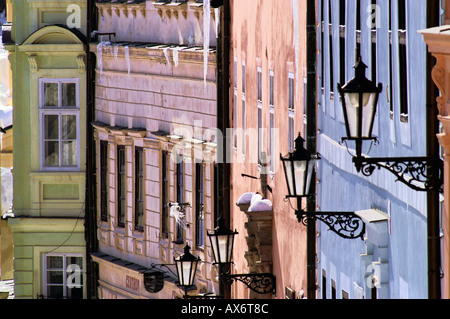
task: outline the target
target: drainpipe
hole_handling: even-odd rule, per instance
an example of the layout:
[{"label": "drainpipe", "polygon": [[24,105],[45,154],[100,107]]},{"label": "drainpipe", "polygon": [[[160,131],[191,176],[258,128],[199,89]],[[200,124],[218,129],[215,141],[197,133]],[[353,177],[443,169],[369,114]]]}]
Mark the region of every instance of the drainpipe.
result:
[{"label": "drainpipe", "polygon": [[95,143],[93,135],[93,129],[90,123],[95,120],[95,75],[96,61],[95,54],[90,53],[89,44],[92,40],[91,33],[97,29],[97,16],[95,0],[87,0],[87,32],[86,55],[86,75],[87,79],[86,106],[86,164],[85,209],[85,230],[86,252],[86,291],[87,299],[97,299],[98,265],[91,259],[91,253],[98,251],[97,229],[96,218],[96,173],[95,150]]},{"label": "drainpipe", "polygon": [[[307,98],[307,123],[306,142],[307,148],[310,152],[315,154],[317,151],[316,139],[317,140],[316,131],[317,133],[316,118],[317,96],[316,97],[317,85],[316,62],[317,47],[316,42],[316,0],[307,0]],[[312,222],[307,225],[307,299],[316,299],[316,224]],[[316,201],[315,197],[310,197],[307,202],[307,211],[316,211]],[[316,192],[316,186],[313,182],[312,194]]]},{"label": "drainpipe", "polygon": [[[217,79],[217,126],[221,131],[224,137],[223,144],[222,162],[217,163],[218,167],[218,181],[219,185],[218,208],[219,212],[216,212],[216,217],[223,216],[227,227],[231,229],[231,219],[230,212],[231,198],[230,193],[231,175],[230,164],[228,160],[229,154],[229,140],[226,134],[229,127],[230,129],[230,115],[229,111],[230,99],[230,70],[231,30],[230,26],[231,16],[231,7],[230,0],[223,0],[223,4],[218,1],[211,1],[213,7],[220,5],[220,20],[219,33],[217,41],[217,51],[216,55],[217,71],[216,75]],[[220,294],[226,299],[231,299],[231,285],[221,279],[220,284]],[[221,266],[220,273],[229,271],[223,267],[229,268],[231,266]]]},{"label": "drainpipe", "polygon": [[[428,235],[428,299],[441,299],[441,267],[440,244],[440,219],[439,190],[435,189],[427,193],[427,207],[428,215],[427,219]],[[426,61],[427,67],[426,77],[427,93],[426,132],[427,156],[434,157],[439,159],[439,144],[436,136],[439,132],[438,109],[436,103],[436,99],[439,95],[438,90],[431,77],[433,68],[435,65],[435,61],[431,54],[427,50],[427,57]],[[439,16],[440,0],[429,0],[427,6],[429,12],[427,12],[427,28],[434,27],[439,25]]]}]

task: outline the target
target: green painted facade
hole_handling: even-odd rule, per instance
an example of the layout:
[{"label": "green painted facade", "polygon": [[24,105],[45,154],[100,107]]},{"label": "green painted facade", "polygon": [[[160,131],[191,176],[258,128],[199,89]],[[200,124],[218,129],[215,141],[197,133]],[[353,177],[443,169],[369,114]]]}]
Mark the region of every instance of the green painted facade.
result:
[{"label": "green painted facade", "polygon": [[[14,217],[8,220],[14,234],[14,277],[16,298],[49,298],[53,296],[85,296],[84,288],[79,288],[78,284],[85,284],[84,202],[85,184],[86,81],[85,59],[86,1],[78,0],[11,0],[13,26],[11,35],[13,43],[5,46],[9,52],[12,74],[14,117]],[[70,282],[76,285],[76,292],[66,287]],[[75,273],[68,265],[79,265]],[[70,274],[76,274],[81,282],[74,279]]]}]

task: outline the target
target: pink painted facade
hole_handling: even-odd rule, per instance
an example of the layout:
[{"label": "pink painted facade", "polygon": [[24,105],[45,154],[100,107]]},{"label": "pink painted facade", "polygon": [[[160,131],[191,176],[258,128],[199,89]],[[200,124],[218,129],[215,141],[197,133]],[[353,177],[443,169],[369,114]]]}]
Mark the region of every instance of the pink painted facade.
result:
[{"label": "pink painted facade", "polygon": [[[280,154],[287,154],[296,136],[300,133],[304,136],[304,119],[306,72],[306,1],[253,0],[239,1],[231,1],[232,49],[231,58],[231,88],[230,97],[231,123],[240,130],[234,141],[234,152],[232,156],[232,198],[231,209],[232,227],[238,231],[233,255],[235,263],[234,273],[259,272],[273,273],[276,277],[276,295],[257,295],[238,282],[231,287],[233,298],[306,298],[307,284],[307,272],[306,227],[299,223],[289,202],[285,201],[287,190]],[[266,154],[267,161],[258,161],[258,148],[261,154]],[[258,138],[258,128],[267,130]],[[246,138],[244,142],[241,132],[246,132]],[[291,204],[296,207],[294,200]],[[270,134],[272,127],[274,133]]]}]

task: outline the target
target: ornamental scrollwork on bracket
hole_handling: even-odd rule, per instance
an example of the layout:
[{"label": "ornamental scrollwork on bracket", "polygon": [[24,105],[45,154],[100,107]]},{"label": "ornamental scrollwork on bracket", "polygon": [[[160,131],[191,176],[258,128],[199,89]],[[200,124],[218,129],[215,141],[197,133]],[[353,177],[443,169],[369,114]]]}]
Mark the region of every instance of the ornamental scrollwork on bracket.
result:
[{"label": "ornamental scrollwork on bracket", "polygon": [[308,212],[298,211],[297,214],[298,220],[305,226],[312,222],[318,220],[324,223],[328,226],[330,231],[332,231],[341,237],[347,239],[358,239],[356,238],[364,239],[365,231],[365,224],[363,220],[353,212]]},{"label": "ornamental scrollwork on bracket", "polygon": [[417,191],[428,191],[437,189],[441,190],[443,184],[442,179],[442,171],[443,165],[441,160],[429,157],[407,158],[367,158],[362,157],[353,159],[357,170],[367,177],[371,176],[375,170],[383,168],[389,171],[396,176],[398,181]]},{"label": "ornamental scrollwork on bracket", "polygon": [[276,279],[274,275],[269,273],[254,273],[250,274],[239,274],[225,275],[227,280],[231,283],[234,279],[243,283],[250,289],[259,294],[266,294],[275,293],[276,285]]}]

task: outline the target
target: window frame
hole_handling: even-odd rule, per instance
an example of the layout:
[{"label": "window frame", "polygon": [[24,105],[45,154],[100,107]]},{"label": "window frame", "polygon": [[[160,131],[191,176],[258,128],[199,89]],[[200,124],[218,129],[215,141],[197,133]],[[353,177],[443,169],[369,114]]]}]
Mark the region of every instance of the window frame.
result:
[{"label": "window frame", "polygon": [[168,209],[169,199],[170,184],[169,175],[169,151],[162,151],[161,154],[161,233],[163,238],[168,238],[169,234],[170,227],[169,208]]},{"label": "window frame", "polygon": [[203,162],[196,162],[195,165],[195,227],[195,242],[197,248],[204,248],[205,244],[205,235],[204,237],[205,229],[205,220],[204,189],[204,166]]},{"label": "window frame", "polygon": [[100,163],[99,167],[100,171],[99,174],[100,180],[99,178],[100,190],[100,220],[106,222],[108,221],[108,194],[109,194],[108,190],[109,186],[108,180],[108,175],[109,171],[108,166],[109,153],[108,155],[109,148],[108,141],[104,140],[100,140],[99,147],[99,151],[100,155],[99,157]]},{"label": "window frame", "polygon": [[[184,164],[183,155],[179,154],[181,155],[177,155],[177,160],[175,165],[176,195],[176,201],[179,205],[184,203],[185,193],[185,175],[184,177],[185,169]],[[180,244],[184,243],[184,228],[180,223],[176,223],[176,238],[175,243]]]},{"label": "window frame", "polygon": [[[63,257],[63,265],[62,269],[63,275],[63,299],[67,299],[67,288],[68,290],[67,283],[67,257],[78,257],[82,259],[82,268],[80,269],[82,276],[82,281],[81,285],[82,293],[82,298],[84,297],[85,279],[84,267],[85,259],[82,253],[43,253],[42,256],[43,256],[42,281],[42,294],[45,299],[48,299],[48,286],[55,285],[61,286],[57,284],[48,284],[48,271],[52,271],[52,269],[48,267],[47,261],[47,257]],[[57,298],[51,298],[54,299],[60,300]]]},{"label": "window frame", "polygon": [[289,151],[290,151],[294,150],[295,146],[295,90],[295,77],[294,73],[289,72],[288,75],[288,135],[288,145]]},{"label": "window frame", "polygon": [[[145,224],[145,206],[144,202],[145,196],[144,194],[145,190],[144,183],[145,185],[145,152],[143,147],[135,146],[134,153],[135,153],[134,170],[134,182],[135,186],[134,191],[134,228],[136,231],[143,232]],[[140,202],[142,206],[142,211],[139,213],[138,209]],[[137,159],[141,156],[141,162]],[[139,218],[142,218],[141,222],[139,223]],[[138,193],[138,188],[141,190]],[[140,193],[141,197],[138,196]]]},{"label": "window frame", "polygon": [[[117,208],[117,228],[125,228],[126,222],[126,211],[127,207],[126,202],[126,184],[127,184],[126,180],[127,176],[126,169],[126,147],[123,145],[117,145],[116,150],[116,159],[117,163],[116,168],[116,172],[117,190],[116,194]],[[120,169],[121,165],[121,151],[123,151],[123,165],[124,169],[123,171]],[[124,196],[121,196],[122,186],[124,189]],[[123,208],[124,210],[122,213],[122,205],[121,207],[122,201],[124,204]],[[123,175],[123,186],[122,183],[122,177]]]},{"label": "window frame", "polygon": [[[80,115],[79,98],[80,100],[79,78],[39,78],[39,111],[40,157],[40,171],[79,171],[81,166],[81,159],[80,154],[81,148]],[[72,115],[76,117],[76,141],[77,145],[76,150],[77,153],[76,158],[76,165],[72,166],[63,166],[62,163],[63,159],[62,142],[63,142],[62,135],[62,117],[65,115]],[[57,115],[59,123],[58,141],[59,143],[59,166],[47,166],[45,163],[45,116],[49,115]],[[47,83],[58,83],[58,106],[44,106],[44,85]],[[75,84],[75,89],[76,105],[65,107],[61,105],[62,97],[61,85],[64,83],[70,83]]]}]

